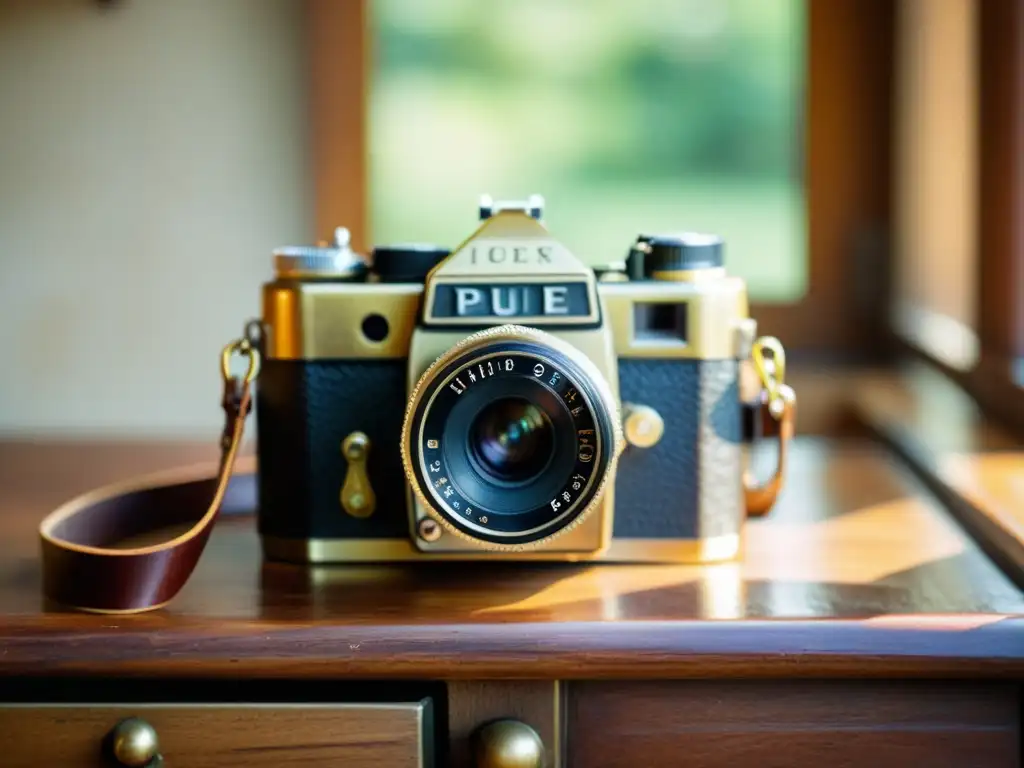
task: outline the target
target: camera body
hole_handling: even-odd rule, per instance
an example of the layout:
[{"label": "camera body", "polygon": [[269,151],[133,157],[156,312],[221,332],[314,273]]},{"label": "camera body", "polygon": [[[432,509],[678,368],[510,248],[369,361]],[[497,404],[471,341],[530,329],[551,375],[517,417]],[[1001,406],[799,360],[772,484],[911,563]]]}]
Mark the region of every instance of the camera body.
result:
[{"label": "camera body", "polygon": [[351,252],[344,237],[334,246],[277,250],[277,277],[264,286],[260,346],[263,360],[256,398],[259,480],[258,530],[267,559],[306,562],[353,562],[431,559],[597,560],[641,562],[702,562],[735,558],[746,513],[744,486],[746,455],[745,415],[759,410],[761,393],[750,362],[757,324],[749,317],[745,283],[725,271],[720,239],[694,234],[637,237],[625,262],[598,270],[584,265],[542,223],[542,201],[536,197],[522,203],[481,203],[479,228],[454,250],[421,245],[377,247],[371,262]]}]

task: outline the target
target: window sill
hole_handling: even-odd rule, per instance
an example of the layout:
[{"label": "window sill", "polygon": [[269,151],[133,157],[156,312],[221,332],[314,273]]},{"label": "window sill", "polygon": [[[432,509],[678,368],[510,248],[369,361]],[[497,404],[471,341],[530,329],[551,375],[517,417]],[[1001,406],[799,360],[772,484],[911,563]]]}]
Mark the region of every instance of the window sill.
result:
[{"label": "window sill", "polygon": [[892,374],[862,381],[852,399],[855,419],[894,449],[950,509],[960,523],[1017,584],[1024,587],[1024,444],[1006,430],[992,422],[964,389],[929,364],[917,360],[898,367]]}]

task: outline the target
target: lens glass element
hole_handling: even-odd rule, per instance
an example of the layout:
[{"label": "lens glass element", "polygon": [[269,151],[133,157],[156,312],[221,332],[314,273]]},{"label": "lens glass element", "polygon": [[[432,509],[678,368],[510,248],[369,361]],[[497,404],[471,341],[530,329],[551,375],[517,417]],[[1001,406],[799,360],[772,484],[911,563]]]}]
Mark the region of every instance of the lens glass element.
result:
[{"label": "lens glass element", "polygon": [[550,419],[543,410],[528,400],[517,397],[505,397],[491,402],[481,410],[474,420],[468,436],[471,453],[485,471],[500,481],[515,483],[528,481],[543,471],[550,462],[555,447],[554,432]]}]

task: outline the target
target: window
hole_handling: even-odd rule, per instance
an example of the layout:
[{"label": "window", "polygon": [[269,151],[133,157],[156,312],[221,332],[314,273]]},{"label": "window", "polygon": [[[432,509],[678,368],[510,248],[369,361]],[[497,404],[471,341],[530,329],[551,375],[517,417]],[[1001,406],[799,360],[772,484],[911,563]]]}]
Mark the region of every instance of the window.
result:
[{"label": "window", "polygon": [[374,57],[371,72],[369,143],[370,230],[375,242],[427,240],[454,246],[475,227],[476,200],[483,191],[500,198],[542,193],[547,199],[546,221],[555,234],[587,262],[597,264],[622,259],[637,233],[686,229],[715,232],[725,237],[729,270],[747,279],[754,299],[788,303],[804,296],[807,281],[802,139],[805,59],[805,12],[803,0],[526,0],[512,3],[480,3],[473,0],[373,0],[369,8]]},{"label": "window", "polygon": [[726,237],[728,266],[751,285],[751,310],[762,332],[780,337],[790,351],[842,359],[879,350],[887,293],[877,277],[887,269],[885,239],[889,229],[892,41],[893,4],[860,0],[532,0],[480,4],[467,0],[309,0],[312,161],[316,171],[316,237],[327,237],[341,221],[351,228],[356,248],[386,241],[432,241],[454,246],[473,229],[477,196],[520,197],[536,191],[547,197],[547,223],[576,253],[593,264],[621,259],[633,238],[644,229],[705,229]]}]

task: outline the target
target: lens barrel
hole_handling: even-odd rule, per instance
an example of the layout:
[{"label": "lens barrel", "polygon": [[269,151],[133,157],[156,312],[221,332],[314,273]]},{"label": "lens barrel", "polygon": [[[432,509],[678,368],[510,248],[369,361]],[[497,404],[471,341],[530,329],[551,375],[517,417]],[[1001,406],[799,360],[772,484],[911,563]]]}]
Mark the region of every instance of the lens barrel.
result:
[{"label": "lens barrel", "polygon": [[592,363],[575,349],[542,331],[505,325],[473,335],[441,357],[421,378],[409,403],[401,441],[407,476],[422,503],[450,530],[493,548],[530,546],[575,526],[597,505],[615,463],[619,439],[618,414],[610,388]]}]

